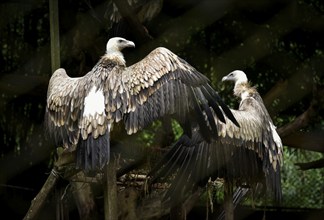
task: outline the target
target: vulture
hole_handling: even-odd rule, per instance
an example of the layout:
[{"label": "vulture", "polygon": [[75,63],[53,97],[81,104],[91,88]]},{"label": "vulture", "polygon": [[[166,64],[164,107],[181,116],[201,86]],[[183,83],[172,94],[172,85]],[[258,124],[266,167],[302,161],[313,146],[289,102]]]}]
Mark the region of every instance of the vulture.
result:
[{"label": "vulture", "polygon": [[120,37],[115,37],[108,40],[105,53],[88,73],[82,77],[70,78],[63,68],[57,69],[50,78],[47,93],[47,102],[45,114],[45,123],[49,133],[54,139],[56,144],[70,150],[76,150],[76,167],[87,172],[101,170],[109,162],[110,152],[110,136],[114,123],[122,123],[128,135],[133,134],[149,125],[154,121],[168,116],[177,119],[189,136],[191,136],[191,127],[198,126],[204,134],[202,134],[208,142],[217,130],[214,118],[216,114],[220,121],[225,122],[225,117],[231,119],[235,125],[239,126],[232,113],[212,87],[206,77],[185,61],[166,48],[159,47],[150,52],[144,59],[132,65],[127,67],[122,51],[126,47],[136,47],[133,42]]},{"label": "vulture", "polygon": [[236,70],[223,77],[221,81],[230,81],[234,82],[234,94],[240,101],[238,110],[230,109],[240,126],[236,126],[231,120],[225,117],[225,122],[220,120],[214,115],[217,131],[217,137],[208,142],[202,137],[199,127],[194,127],[191,137],[184,133],[149,173],[151,183],[170,181],[170,185],[166,191],[163,201],[167,204],[176,206],[189,196],[193,190],[201,186],[205,186],[210,179],[223,178],[225,183],[230,187],[233,193],[233,186],[244,187],[254,189],[262,187],[266,193],[280,202],[281,194],[280,170],[283,159],[283,148],[281,140],[260,95],[255,88],[249,84],[246,74],[242,71]]}]

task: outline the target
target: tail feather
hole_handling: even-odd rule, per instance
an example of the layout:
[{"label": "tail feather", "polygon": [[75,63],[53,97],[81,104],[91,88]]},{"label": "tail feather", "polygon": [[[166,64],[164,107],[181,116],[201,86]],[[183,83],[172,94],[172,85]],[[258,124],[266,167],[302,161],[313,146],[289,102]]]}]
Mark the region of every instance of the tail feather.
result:
[{"label": "tail feather", "polygon": [[88,137],[88,139],[80,141],[77,147],[77,155],[76,168],[84,170],[87,174],[90,174],[95,171],[102,170],[105,165],[109,162],[110,154],[110,143],[109,132],[106,132],[105,134],[95,139],[91,136]]}]

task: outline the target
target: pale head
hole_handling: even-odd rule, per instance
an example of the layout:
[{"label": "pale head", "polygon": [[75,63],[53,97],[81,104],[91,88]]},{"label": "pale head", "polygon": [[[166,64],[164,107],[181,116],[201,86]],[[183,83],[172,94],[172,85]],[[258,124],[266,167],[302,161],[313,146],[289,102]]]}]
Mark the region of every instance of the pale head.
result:
[{"label": "pale head", "polygon": [[225,81],[232,81],[236,84],[243,83],[247,83],[248,81],[246,74],[242,71],[240,70],[236,70],[232,72],[228,74],[229,75],[223,77],[222,79],[223,83]]},{"label": "pale head", "polygon": [[119,37],[115,37],[108,40],[106,47],[106,53],[112,53],[121,52],[124,48],[131,47],[135,47],[135,46],[134,42],[126,40],[126,39]]}]

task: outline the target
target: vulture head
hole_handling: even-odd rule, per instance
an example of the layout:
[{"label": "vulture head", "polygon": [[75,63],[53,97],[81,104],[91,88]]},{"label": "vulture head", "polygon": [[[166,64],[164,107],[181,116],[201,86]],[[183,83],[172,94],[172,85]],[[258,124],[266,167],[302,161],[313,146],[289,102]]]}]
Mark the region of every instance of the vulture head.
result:
[{"label": "vulture head", "polygon": [[226,76],[225,75],[222,79],[223,83],[225,81],[232,81],[236,84],[235,85],[243,83],[247,83],[248,81],[246,74],[244,72],[240,70],[236,70],[230,73]]},{"label": "vulture head", "polygon": [[241,98],[242,100],[250,96],[251,94],[256,92],[255,88],[250,86],[246,75],[243,71],[239,70],[235,70],[222,78],[222,81],[230,81],[234,82],[234,95]]},{"label": "vulture head", "polygon": [[115,61],[118,65],[125,66],[126,66],[126,63],[123,55],[121,51],[125,48],[130,47],[135,47],[135,44],[131,41],[129,41],[123,38],[119,37],[115,37],[108,40],[106,47],[106,54],[103,56],[108,59]]},{"label": "vulture head", "polygon": [[120,52],[121,51],[125,48],[130,47],[135,47],[135,46],[134,42],[126,40],[126,39],[119,37],[115,37],[108,40],[106,47],[106,53]]}]

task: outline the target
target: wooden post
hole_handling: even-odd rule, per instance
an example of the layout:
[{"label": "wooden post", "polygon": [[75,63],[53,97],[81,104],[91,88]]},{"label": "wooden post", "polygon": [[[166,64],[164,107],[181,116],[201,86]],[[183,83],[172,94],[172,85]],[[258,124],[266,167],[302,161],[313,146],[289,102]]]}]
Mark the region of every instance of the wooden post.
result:
[{"label": "wooden post", "polygon": [[59,15],[58,4],[58,0],[49,0],[49,8],[50,26],[50,30],[51,54],[51,67],[52,73],[57,69],[60,67],[60,47],[59,28]]},{"label": "wooden post", "polygon": [[105,216],[105,220],[116,220],[118,219],[117,200],[117,183],[116,174],[117,162],[117,158],[111,157],[111,158],[108,164],[105,168],[105,172],[104,193],[104,204]]},{"label": "wooden post", "polygon": [[225,178],[224,183],[224,204],[225,216],[225,220],[234,220],[234,214],[233,197],[233,184],[227,180]]}]

